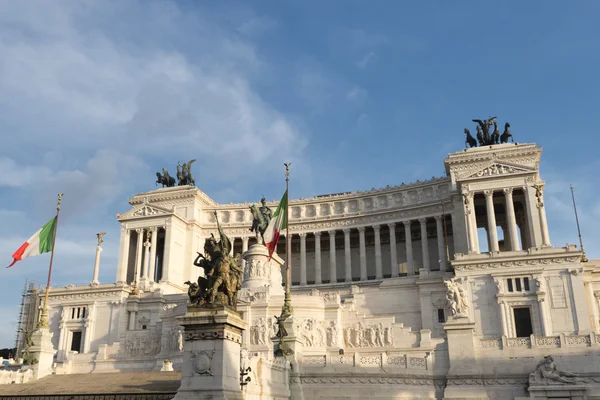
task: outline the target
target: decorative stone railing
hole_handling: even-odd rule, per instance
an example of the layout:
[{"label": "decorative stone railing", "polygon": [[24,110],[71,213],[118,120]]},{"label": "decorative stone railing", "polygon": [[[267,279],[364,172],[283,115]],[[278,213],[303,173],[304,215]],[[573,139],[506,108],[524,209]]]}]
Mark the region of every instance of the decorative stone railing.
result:
[{"label": "decorative stone railing", "polygon": [[490,349],[501,350],[513,348],[517,348],[521,349],[542,348],[589,347],[599,345],[596,335],[593,332],[588,335],[568,335],[562,334],[555,336],[539,336],[531,335],[530,337],[510,338],[503,336],[500,338],[479,338],[479,347],[483,349]]},{"label": "decorative stone railing", "polygon": [[416,370],[431,370],[431,358],[429,355],[425,357],[414,357],[407,354],[369,353],[355,353],[350,355],[331,354],[304,356],[302,363],[305,368],[316,367],[320,368],[346,366],[350,367],[363,368],[375,367],[380,368],[392,368]]},{"label": "decorative stone railing", "polygon": [[30,368],[25,370],[0,370],[0,384],[19,384],[28,382],[34,379],[34,370]]}]

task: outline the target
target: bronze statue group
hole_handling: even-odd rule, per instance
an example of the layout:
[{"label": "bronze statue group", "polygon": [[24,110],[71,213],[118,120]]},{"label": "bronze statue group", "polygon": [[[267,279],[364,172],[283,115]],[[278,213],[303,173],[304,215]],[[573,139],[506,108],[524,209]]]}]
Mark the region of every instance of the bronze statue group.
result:
[{"label": "bronze statue group", "polygon": [[[220,236],[218,241],[213,235],[204,242],[204,254],[199,252],[193,264],[204,269],[204,276],[200,276],[196,282],[185,281],[188,286],[188,296],[192,305],[223,305],[235,308],[237,304],[237,293],[242,287],[243,270],[240,264],[241,255],[239,253],[232,257],[232,243],[222,229],[215,210],[214,214],[217,224],[218,231]],[[272,212],[263,196],[261,200],[262,206],[258,209],[254,204],[250,208],[254,218],[250,231],[255,232],[258,240],[260,235],[264,245],[263,234],[272,216]]]},{"label": "bronze statue group", "polygon": [[[483,120],[473,119],[472,121],[477,123],[476,131],[477,131],[476,135],[477,139],[475,139],[467,128],[464,129],[466,136],[465,146],[474,147],[481,146],[485,146],[497,144],[508,143],[508,140],[514,141],[510,132],[510,125],[507,121],[505,125],[504,131],[501,135],[496,122],[496,117],[493,117],[487,120]],[[493,124],[494,130],[490,134],[490,129]]]}]

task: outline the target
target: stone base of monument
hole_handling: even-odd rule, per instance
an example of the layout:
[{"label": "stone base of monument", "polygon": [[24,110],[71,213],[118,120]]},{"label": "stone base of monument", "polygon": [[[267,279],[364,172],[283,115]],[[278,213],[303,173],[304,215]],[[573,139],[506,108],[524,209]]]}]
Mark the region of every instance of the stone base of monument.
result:
[{"label": "stone base of monument", "polygon": [[184,327],[184,348],[181,385],[174,399],[179,400],[195,399],[208,400],[242,399],[240,380],[240,361],[242,332],[247,328],[247,324],[235,310],[225,306],[197,306],[189,307],[187,313],[182,317],[178,318],[179,324]]},{"label": "stone base of monument", "polygon": [[242,287],[251,290],[263,290],[267,288],[270,296],[284,296],[284,291],[282,281],[282,269],[283,261],[275,252],[269,261],[268,249],[263,244],[253,244],[247,251],[241,254],[246,263],[244,271],[244,277]]},{"label": "stone base of monument", "polygon": [[33,379],[39,379],[45,376],[52,374],[52,367],[56,351],[53,347],[52,341],[53,333],[47,328],[42,328],[32,332],[31,339],[34,345],[27,348],[29,362],[34,363],[34,374]]},{"label": "stone base of monument", "polygon": [[584,400],[588,399],[587,387],[580,385],[530,385],[528,389],[530,395],[529,399],[538,399],[542,400],[553,399],[557,400],[561,399]]}]

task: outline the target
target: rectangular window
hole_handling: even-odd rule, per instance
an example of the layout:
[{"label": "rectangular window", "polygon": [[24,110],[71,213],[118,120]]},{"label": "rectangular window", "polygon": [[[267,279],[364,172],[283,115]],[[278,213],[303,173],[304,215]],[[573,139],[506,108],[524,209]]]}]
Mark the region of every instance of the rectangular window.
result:
[{"label": "rectangular window", "polygon": [[82,310],[82,317],[80,318],[85,318],[86,314],[86,307],[83,307]]},{"label": "rectangular window", "polygon": [[507,279],[507,284],[508,292],[513,292],[513,286],[512,279]]},{"label": "rectangular window", "polygon": [[80,331],[73,331],[72,334],[71,351],[74,351],[81,352],[81,346],[82,332]]},{"label": "rectangular window", "polygon": [[523,283],[525,291],[530,291],[529,280],[526,276],[524,279],[523,277]]},{"label": "rectangular window", "polygon": [[71,319],[75,319],[75,308],[72,308],[72,312]]},{"label": "rectangular window", "polygon": [[516,290],[517,292],[521,292],[522,290],[521,284],[521,280],[520,278],[516,278],[515,280]]},{"label": "rectangular window", "polygon": [[445,317],[445,312],[443,308],[440,308],[436,311],[438,311],[438,323],[444,323],[446,322]]},{"label": "rectangular window", "polygon": [[529,306],[522,308],[514,308],[513,312],[514,316],[515,323],[516,337],[528,337],[533,334],[531,315]]}]

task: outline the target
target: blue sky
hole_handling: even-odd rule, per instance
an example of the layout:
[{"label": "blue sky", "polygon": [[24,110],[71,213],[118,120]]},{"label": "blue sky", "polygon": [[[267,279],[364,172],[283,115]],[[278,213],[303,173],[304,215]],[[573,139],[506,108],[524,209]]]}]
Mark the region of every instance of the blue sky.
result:
[{"label": "blue sky", "polygon": [[[509,120],[516,141],[542,144],[542,178],[547,180],[546,199],[552,244],[577,243],[568,183],[575,185],[584,238],[590,258],[598,258],[600,207],[597,182],[599,138],[595,116],[600,108],[598,2],[518,1],[493,2],[307,1],[175,2],[155,1],[0,1],[0,200],[0,258],[8,265],[15,249],[54,215],[56,193],[65,192],[58,237],[53,284],[87,283],[91,280],[97,232],[106,231],[100,278],[105,283],[115,279],[119,227],[114,214],[128,210],[127,197],[154,188],[155,172],[164,167],[174,170],[178,160],[198,159],[194,167],[197,185],[218,202],[256,201],[263,195],[278,200],[283,188],[283,161],[292,161],[291,197],[376,188],[443,175],[443,157],[464,147],[464,127],[475,129],[471,119],[497,115],[501,124]],[[45,281],[49,256],[44,255],[23,261],[2,273],[0,347],[12,346],[24,280]]]}]

